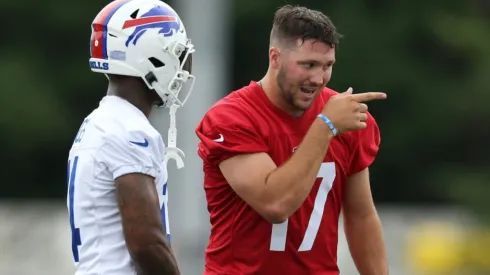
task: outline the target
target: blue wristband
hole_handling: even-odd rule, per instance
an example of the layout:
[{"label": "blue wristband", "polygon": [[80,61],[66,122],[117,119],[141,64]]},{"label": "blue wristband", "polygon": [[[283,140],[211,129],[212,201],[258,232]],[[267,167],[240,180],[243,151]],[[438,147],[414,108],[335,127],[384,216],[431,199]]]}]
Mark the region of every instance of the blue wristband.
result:
[{"label": "blue wristband", "polygon": [[335,137],[338,133],[338,130],[328,118],[323,114],[318,114],[317,117],[324,121],[330,129],[332,132]]}]

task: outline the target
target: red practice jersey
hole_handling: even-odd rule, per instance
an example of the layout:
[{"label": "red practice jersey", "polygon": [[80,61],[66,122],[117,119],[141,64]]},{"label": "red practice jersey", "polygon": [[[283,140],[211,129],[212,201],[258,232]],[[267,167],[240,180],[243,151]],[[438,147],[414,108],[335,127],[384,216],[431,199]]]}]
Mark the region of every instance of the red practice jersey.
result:
[{"label": "red practice jersey", "polygon": [[373,161],[377,153],[380,140],[379,130],[374,119],[368,114],[367,129],[341,134],[332,140],[311,192],[302,205],[287,221],[281,224],[272,224],[261,216],[235,193],[223,176],[219,168],[219,162],[239,154],[263,152],[268,153],[278,167],[291,156],[326,103],[336,92],[325,87],[301,118],[291,116],[272,104],[260,86],[254,81],[250,85],[234,92],[217,102],[206,114],[198,126],[196,132],[200,140],[198,152],[203,161],[204,183],[211,225],[211,232],[205,258],[205,275],[282,275],[291,274],[330,275],[339,274],[337,262],[338,227],[343,195],[347,177],[368,167]]}]

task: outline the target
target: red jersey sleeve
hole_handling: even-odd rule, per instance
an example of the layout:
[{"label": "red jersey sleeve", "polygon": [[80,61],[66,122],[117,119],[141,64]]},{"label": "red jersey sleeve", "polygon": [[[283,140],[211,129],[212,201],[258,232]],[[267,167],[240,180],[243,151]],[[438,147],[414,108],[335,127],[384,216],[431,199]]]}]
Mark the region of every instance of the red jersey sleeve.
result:
[{"label": "red jersey sleeve", "polygon": [[199,124],[196,129],[196,133],[200,141],[198,147],[198,153],[205,163],[212,165],[217,165],[221,162],[238,154],[267,152],[268,148],[262,136],[258,132],[257,126],[253,122],[253,118],[252,114],[248,114],[244,108],[229,104],[214,107],[205,115]]},{"label": "red jersey sleeve", "polygon": [[356,131],[352,133],[351,152],[352,157],[350,164],[349,174],[353,174],[361,171],[370,166],[373,162],[378,152],[380,143],[380,132],[376,122],[374,118],[368,113],[367,126],[365,129]]}]

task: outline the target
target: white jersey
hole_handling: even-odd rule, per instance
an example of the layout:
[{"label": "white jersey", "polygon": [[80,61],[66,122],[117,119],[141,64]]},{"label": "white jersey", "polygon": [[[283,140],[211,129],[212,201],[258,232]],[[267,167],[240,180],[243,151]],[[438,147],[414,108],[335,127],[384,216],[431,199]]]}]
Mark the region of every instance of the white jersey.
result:
[{"label": "white jersey", "polygon": [[74,261],[77,268],[76,275],[132,275],[136,274],[135,270],[125,243],[120,215],[116,196],[114,180],[120,176],[131,173],[142,173],[154,177],[162,213],[162,219],[168,235],[169,227],[167,211],[167,172],[164,163],[165,146],[161,136],[150,124],[145,115],[138,109],[124,99],[114,96],[105,96],[98,107],[83,122],[75,139],[69,155],[68,168],[68,193],[67,200],[72,236],[72,246]]}]

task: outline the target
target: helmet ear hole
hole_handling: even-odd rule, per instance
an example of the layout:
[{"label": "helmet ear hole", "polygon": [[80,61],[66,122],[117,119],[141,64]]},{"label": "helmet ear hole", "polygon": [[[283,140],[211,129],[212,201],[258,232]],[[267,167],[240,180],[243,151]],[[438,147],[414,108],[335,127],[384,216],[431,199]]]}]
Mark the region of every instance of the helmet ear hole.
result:
[{"label": "helmet ear hole", "polygon": [[130,16],[132,19],[136,19],[137,15],[138,15],[139,9],[138,9],[134,11]]},{"label": "helmet ear hole", "polygon": [[150,57],[149,60],[153,65],[156,68],[164,67],[165,65],[165,63],[164,63],[158,59],[154,57]]},{"label": "helmet ear hole", "polygon": [[149,72],[149,73],[145,75],[145,79],[149,84],[153,84],[152,83],[157,81],[157,79],[153,72]]}]

